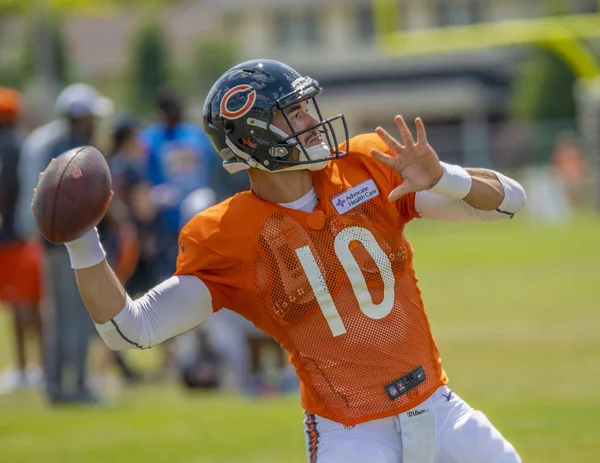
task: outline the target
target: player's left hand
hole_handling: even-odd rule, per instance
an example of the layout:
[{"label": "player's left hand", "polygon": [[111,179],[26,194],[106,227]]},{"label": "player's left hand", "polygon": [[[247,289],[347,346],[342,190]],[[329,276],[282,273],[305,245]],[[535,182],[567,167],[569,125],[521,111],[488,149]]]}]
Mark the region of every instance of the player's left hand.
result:
[{"label": "player's left hand", "polygon": [[400,142],[390,135],[385,129],[378,127],[376,132],[397,156],[391,156],[376,149],[371,149],[371,154],[378,160],[398,173],[404,182],[392,191],[387,200],[394,201],[409,193],[426,190],[434,186],[442,176],[443,170],[436,152],[428,143],[423,121],[419,118],[415,119],[415,123],[417,130],[417,140],[415,141],[402,116],[398,115],[394,120],[400,132]]}]

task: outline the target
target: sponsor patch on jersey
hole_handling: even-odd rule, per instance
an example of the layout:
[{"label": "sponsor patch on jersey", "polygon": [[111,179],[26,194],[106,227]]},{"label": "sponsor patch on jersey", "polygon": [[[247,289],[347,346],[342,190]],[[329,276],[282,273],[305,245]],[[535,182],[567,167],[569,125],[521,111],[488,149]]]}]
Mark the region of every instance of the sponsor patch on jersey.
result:
[{"label": "sponsor patch on jersey", "polygon": [[370,179],[349,189],[333,198],[332,202],[337,212],[341,215],[364,203],[380,195],[374,180]]},{"label": "sponsor patch on jersey", "polygon": [[425,381],[426,377],[423,366],[419,366],[419,367],[408,373],[384,387],[387,396],[392,400],[394,400],[414,388],[418,385]]}]

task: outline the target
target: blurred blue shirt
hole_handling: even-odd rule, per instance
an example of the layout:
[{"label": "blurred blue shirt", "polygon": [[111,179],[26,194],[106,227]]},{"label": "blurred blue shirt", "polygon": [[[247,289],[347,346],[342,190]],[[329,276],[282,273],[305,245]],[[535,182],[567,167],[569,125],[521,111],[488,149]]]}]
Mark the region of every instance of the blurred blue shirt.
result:
[{"label": "blurred blue shirt", "polygon": [[166,226],[173,231],[179,231],[180,225],[180,206],[184,198],[192,192],[200,188],[212,186],[217,157],[208,137],[199,126],[189,123],[182,123],[170,130],[161,123],[155,123],[142,130],[140,134],[141,141],[148,151],[148,179],[154,186],[158,186],[157,193],[163,200],[162,213]]}]

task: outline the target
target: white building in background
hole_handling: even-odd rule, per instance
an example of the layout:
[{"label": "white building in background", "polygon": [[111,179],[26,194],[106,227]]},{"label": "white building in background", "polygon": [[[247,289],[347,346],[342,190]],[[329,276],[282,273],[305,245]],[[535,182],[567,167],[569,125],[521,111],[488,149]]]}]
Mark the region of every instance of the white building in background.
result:
[{"label": "white building in background", "polygon": [[[371,131],[378,125],[391,127],[394,115],[400,113],[408,117],[422,116],[426,122],[429,137],[443,159],[467,164],[484,166],[492,164],[494,140],[503,136],[499,131],[506,116],[509,92],[521,54],[513,49],[501,48],[400,59],[387,55],[377,46],[373,20],[373,0],[204,0],[203,5],[219,16],[227,36],[234,39],[239,47],[242,59],[269,58],[280,60],[319,80],[325,90],[319,102],[327,113],[343,112],[349,121],[352,133]],[[399,0],[401,13],[398,23],[406,30],[460,25],[540,16],[546,9],[547,0]],[[598,0],[568,0],[573,12],[597,12]]]},{"label": "white building in background", "polygon": [[[422,116],[426,122],[429,137],[444,160],[484,166],[498,160],[497,147],[502,147],[502,160],[523,155],[520,147],[507,154],[515,135],[506,136],[502,122],[506,119],[510,89],[523,54],[516,49],[500,48],[399,59],[384,53],[376,44],[373,16],[373,0],[186,0],[166,8],[161,16],[176,62],[188,63],[201,37],[231,40],[237,44],[242,59],[269,58],[280,60],[317,79],[325,89],[319,103],[327,113],[345,113],[353,133],[372,131],[378,124],[392,128],[393,117],[400,112],[408,118]],[[103,82],[124,71],[130,58],[132,37],[143,16],[143,10],[130,9],[123,12],[102,16],[70,16],[64,24],[72,60],[82,79]],[[548,0],[399,0],[401,16],[396,21],[405,31],[541,16],[547,7]],[[2,43],[20,43],[23,39],[24,28],[8,24],[0,32]],[[597,12],[598,0],[564,0],[573,13]]]}]

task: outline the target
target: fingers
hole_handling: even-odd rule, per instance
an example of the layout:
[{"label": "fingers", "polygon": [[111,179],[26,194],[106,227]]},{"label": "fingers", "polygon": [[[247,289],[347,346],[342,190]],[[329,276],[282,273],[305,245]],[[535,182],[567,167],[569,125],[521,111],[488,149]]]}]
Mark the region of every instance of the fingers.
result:
[{"label": "fingers", "polygon": [[[56,163],[56,158],[52,158],[49,163],[49,166],[53,164],[55,161]],[[39,179],[43,176],[44,172],[40,172],[38,175],[38,179]]]},{"label": "fingers", "polygon": [[421,118],[416,118],[415,123],[417,130],[417,141],[416,143],[402,115],[397,115],[394,120],[400,132],[401,141],[397,140],[389,134],[386,130],[381,127],[377,127],[375,131],[391,149],[397,152],[407,146],[412,146],[418,143],[427,143],[426,133],[424,124]]},{"label": "fingers", "polygon": [[410,183],[404,182],[389,193],[388,200],[390,203],[399,199],[403,196],[407,194],[411,193],[415,191],[412,187],[411,189]]},{"label": "fingers", "polygon": [[398,152],[404,148],[402,144],[388,133],[386,130],[381,127],[377,127],[375,131],[383,140],[390,148],[396,152]]},{"label": "fingers", "polygon": [[393,168],[395,158],[391,156],[376,149],[370,149],[370,154],[377,160],[388,167]]},{"label": "fingers", "polygon": [[417,131],[417,143],[424,144],[428,143],[427,142],[427,138],[424,124],[421,118],[415,118],[415,123]]},{"label": "fingers", "polygon": [[407,146],[414,145],[415,143],[411,133],[402,116],[401,115],[397,115],[394,120],[400,132],[402,142]]}]

